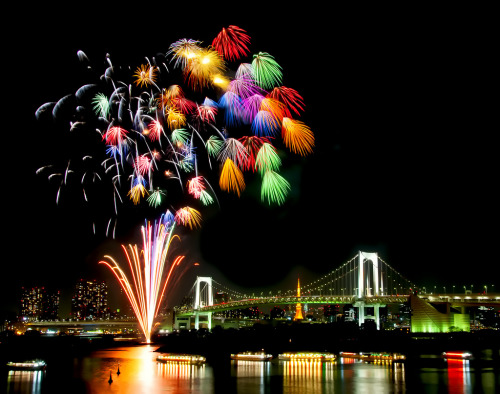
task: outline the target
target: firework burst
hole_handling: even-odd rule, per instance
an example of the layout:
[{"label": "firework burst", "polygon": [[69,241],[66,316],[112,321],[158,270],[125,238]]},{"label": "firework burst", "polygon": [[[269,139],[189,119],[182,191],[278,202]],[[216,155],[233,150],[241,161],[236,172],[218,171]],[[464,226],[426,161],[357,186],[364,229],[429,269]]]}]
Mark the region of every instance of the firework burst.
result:
[{"label": "firework burst", "polygon": [[[245,191],[246,177],[258,177],[262,180],[261,189],[267,203],[280,205],[284,203],[287,189],[278,176],[280,151],[287,150],[292,154],[303,156],[311,153],[314,146],[314,135],[308,126],[296,119],[305,109],[303,98],[293,89],[282,85],[282,68],[271,54],[262,51],[250,56],[250,36],[240,27],[232,25],[221,30],[208,47],[201,40],[185,38],[173,42],[167,52],[133,66],[121,66],[111,63],[111,55],[106,55],[107,69],[91,75],[102,75],[99,79],[85,84],[73,94],[69,94],[56,101],[40,105],[35,116],[42,122],[50,118],[59,124],[67,123],[72,139],[89,137],[84,143],[78,139],[76,152],[81,156],[65,158],[52,166],[44,166],[37,172],[58,180],[57,203],[64,199],[63,189],[83,180],[78,186],[87,204],[95,200],[99,209],[110,207],[104,222],[120,217],[120,206],[129,203],[158,210],[158,215],[168,209],[174,212],[178,224],[193,228],[201,224],[201,214],[196,205],[187,210],[184,199],[194,197],[195,203],[204,206],[217,202],[217,191],[211,186],[218,183],[221,191],[239,196]],[[78,51],[78,56],[88,70],[90,62],[83,51]],[[111,184],[111,194],[103,193],[99,185]],[[109,194],[112,203],[108,204],[106,199]]]}]

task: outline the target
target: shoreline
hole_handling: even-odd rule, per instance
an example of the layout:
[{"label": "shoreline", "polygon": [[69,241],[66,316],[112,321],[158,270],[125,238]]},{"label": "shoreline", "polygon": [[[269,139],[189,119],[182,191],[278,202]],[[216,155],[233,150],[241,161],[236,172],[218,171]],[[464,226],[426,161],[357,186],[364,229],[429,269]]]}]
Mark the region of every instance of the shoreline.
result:
[{"label": "shoreline", "polygon": [[[229,360],[232,353],[263,350],[275,356],[280,353],[296,351],[315,351],[335,353],[346,352],[389,352],[405,354],[408,362],[419,359],[423,355],[439,355],[446,351],[466,351],[473,354],[474,359],[481,360],[486,359],[500,366],[500,331],[488,330],[469,333],[464,332],[450,333],[409,334],[390,331],[363,331],[339,330],[327,325],[293,325],[280,327],[256,326],[251,328],[239,329],[224,329],[183,331],[155,338],[153,344],[159,353],[187,353],[204,355],[208,361],[216,362]],[[141,341],[115,341],[112,335],[104,335],[99,337],[55,336],[19,336],[3,337],[0,341],[0,361],[4,364],[8,361],[34,358],[53,359],[83,357],[96,350],[115,347],[140,346]]]}]

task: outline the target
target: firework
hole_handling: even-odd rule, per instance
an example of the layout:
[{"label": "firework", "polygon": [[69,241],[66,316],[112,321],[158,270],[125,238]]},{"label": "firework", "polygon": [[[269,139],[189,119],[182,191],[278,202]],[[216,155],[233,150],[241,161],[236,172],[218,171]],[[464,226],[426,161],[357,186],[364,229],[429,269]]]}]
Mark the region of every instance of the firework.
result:
[{"label": "firework", "polygon": [[[37,173],[49,173],[48,177],[59,181],[56,202],[64,201],[63,188],[70,187],[80,180],[85,203],[96,201],[100,210],[107,208],[105,222],[118,219],[122,204],[144,205],[160,214],[169,208],[177,219],[177,224],[193,228],[201,224],[201,214],[197,206],[186,208],[185,198],[195,199],[195,203],[204,206],[218,201],[212,184],[219,184],[219,190],[239,196],[244,192],[247,177],[261,177],[261,194],[269,204],[283,204],[290,185],[277,173],[281,165],[280,150],[303,156],[311,153],[314,146],[314,135],[308,126],[296,119],[305,109],[303,98],[293,89],[282,85],[283,72],[275,57],[265,51],[250,55],[250,35],[238,26],[231,25],[222,29],[207,47],[199,39],[184,38],[173,42],[167,52],[135,65],[122,66],[113,64],[110,55],[106,55],[106,70],[88,75],[101,75],[99,79],[85,84],[73,94],[69,94],[56,101],[41,105],[35,113],[40,122],[53,118],[51,124],[69,124],[68,140],[76,146],[75,150],[65,149],[63,157],[77,151],[77,156],[65,157],[61,162],[43,166]],[[93,68],[84,51],[78,51],[77,55],[88,70]],[[107,183],[106,193],[101,192]]]},{"label": "firework", "polygon": [[143,246],[142,251],[135,245],[122,246],[129,268],[129,275],[124,271],[112,256],[106,255],[105,260],[98,262],[107,266],[113,273],[124,291],[137,318],[138,322],[147,342],[151,342],[151,336],[153,332],[157,314],[165,298],[167,289],[179,279],[186,269],[182,264],[185,256],[179,255],[170,260],[169,252],[174,239],[181,239],[174,234],[175,224],[169,215],[164,215],[153,225],[147,222],[141,229],[142,233]]},{"label": "firework", "polygon": [[249,51],[248,44],[250,44],[250,36],[242,29],[236,26],[231,25],[227,28],[223,28],[222,30],[212,42],[212,46],[226,59],[232,60],[237,59],[248,54]]}]

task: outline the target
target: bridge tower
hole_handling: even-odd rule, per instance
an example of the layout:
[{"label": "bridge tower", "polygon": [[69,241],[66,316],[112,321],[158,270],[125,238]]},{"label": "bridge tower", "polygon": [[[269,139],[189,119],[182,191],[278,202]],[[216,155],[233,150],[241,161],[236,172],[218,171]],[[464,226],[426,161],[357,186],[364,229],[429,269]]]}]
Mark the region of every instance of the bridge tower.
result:
[{"label": "bridge tower", "polygon": [[[365,315],[366,299],[372,296],[380,296],[379,275],[379,266],[378,255],[379,254],[359,251],[358,256],[358,268],[357,299],[354,306],[358,308],[358,322],[360,326],[364,323],[366,318],[374,319],[378,330],[380,330],[380,319],[379,310],[381,306],[386,306],[379,303],[369,303],[370,307],[373,307],[374,313],[373,315]],[[365,264],[367,264],[367,268],[365,271]]]},{"label": "bridge tower", "polygon": [[[195,329],[199,330],[200,322],[200,316],[205,317],[209,331],[212,327],[212,312],[200,312],[200,307],[213,305],[212,277],[202,277],[198,276],[195,285],[194,311],[195,319]],[[202,282],[206,284],[206,297],[204,300],[202,296],[201,286]]]},{"label": "bridge tower", "polygon": [[[302,306],[300,302],[298,302],[296,305],[296,313],[294,319],[295,320],[303,320],[302,310]],[[300,301],[300,279],[298,279],[297,290],[297,297],[298,301]]]}]

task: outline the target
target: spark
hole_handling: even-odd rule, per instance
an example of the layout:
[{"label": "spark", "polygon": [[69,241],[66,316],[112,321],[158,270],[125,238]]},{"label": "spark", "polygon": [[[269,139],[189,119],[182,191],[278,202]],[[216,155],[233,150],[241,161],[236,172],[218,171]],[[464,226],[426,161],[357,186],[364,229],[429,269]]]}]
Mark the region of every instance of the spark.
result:
[{"label": "spark", "polygon": [[144,184],[145,180],[140,176],[139,176],[134,180],[134,184],[128,193],[135,206],[136,205],[138,205],[142,196],[143,198],[148,192]]},{"label": "spark", "polygon": [[127,134],[126,130],[118,126],[113,126],[108,129],[104,135],[103,139],[105,140],[107,144],[115,145],[119,145]]},{"label": "spark", "polygon": [[280,168],[281,164],[281,160],[277,152],[275,147],[269,143],[263,143],[260,148],[257,154],[255,162],[255,166],[261,174],[263,174],[268,171],[276,171]]},{"label": "spark", "polygon": [[174,67],[180,67],[184,69],[192,58],[196,57],[201,50],[200,41],[191,39],[181,39],[171,44],[167,55],[172,54],[172,60],[176,60],[175,61]]},{"label": "spark", "polygon": [[224,142],[217,137],[212,135],[206,142],[206,148],[209,154],[214,157],[218,155],[221,150],[223,145],[224,145]]},{"label": "spark", "polygon": [[269,204],[276,203],[279,205],[283,204],[290,189],[290,185],[288,181],[283,177],[279,174],[271,170],[267,170],[263,176],[263,180],[261,188],[261,197],[262,201],[267,200]]},{"label": "spark", "polygon": [[269,139],[264,137],[250,136],[242,136],[239,140],[243,145],[248,153],[247,159],[242,168],[244,170],[249,170],[254,171],[255,167],[256,157],[259,150],[264,143],[269,143]]},{"label": "spark", "polygon": [[191,229],[195,228],[200,227],[201,223],[201,214],[196,209],[186,206],[176,211],[175,219],[177,223],[182,225],[187,226]]},{"label": "spark", "polygon": [[189,86],[195,91],[200,91],[205,87],[209,87],[213,82],[215,76],[223,74],[225,72],[226,68],[224,61],[217,51],[209,48],[198,50],[196,55],[189,60],[185,69],[185,78]]},{"label": "spark", "polygon": [[156,68],[149,65],[140,65],[142,66],[138,67],[134,75],[136,78],[135,82],[137,86],[142,87],[146,87],[154,83],[157,77],[157,73]]},{"label": "spark", "polygon": [[197,111],[198,109],[198,115],[200,119],[204,122],[215,122],[215,117],[217,114],[217,107],[211,105],[203,104],[199,106],[198,105]]},{"label": "spark", "polygon": [[239,197],[245,188],[245,184],[244,177],[242,172],[230,158],[227,158],[224,163],[219,180],[219,184],[221,189],[228,192],[235,192]]},{"label": "spark", "polygon": [[95,111],[96,115],[103,117],[107,117],[109,113],[110,107],[108,98],[102,93],[97,93],[94,97],[92,101],[94,111]]},{"label": "spark", "polygon": [[198,199],[200,198],[202,193],[205,189],[205,187],[203,183],[203,178],[200,176],[199,176],[191,178],[188,182],[188,193],[192,195],[196,198]]},{"label": "spark", "polygon": [[308,126],[300,121],[285,117],[282,123],[282,137],[285,144],[292,152],[297,153],[303,156],[312,153],[315,144],[314,135]]},{"label": "spark", "polygon": [[252,122],[251,129],[254,134],[258,136],[274,136],[278,132],[280,125],[279,121],[276,118],[271,112],[263,110],[259,110],[254,118]]},{"label": "spark", "polygon": [[224,163],[228,157],[231,161],[235,163],[240,168],[244,167],[246,162],[248,158],[248,152],[243,144],[238,140],[234,138],[227,138],[224,142],[224,144],[219,155],[219,160]]},{"label": "spark", "polygon": [[216,36],[212,42],[212,46],[219,52],[222,57],[229,60],[233,60],[238,59],[248,54],[249,50],[248,46],[250,43],[250,37],[245,30],[231,24],[229,27],[222,29],[220,33]]},{"label": "spark", "polygon": [[161,205],[163,197],[164,196],[166,195],[165,191],[161,190],[158,187],[156,190],[152,191],[147,199],[149,205],[153,207],[157,207]]},{"label": "spark", "polygon": [[163,128],[161,123],[157,120],[153,120],[148,126],[147,130],[148,132],[149,138],[153,141],[159,141],[161,136],[163,132]]},{"label": "spark", "polygon": [[181,278],[186,268],[183,264],[185,256],[180,254],[171,259],[170,252],[173,240],[181,238],[174,234],[176,224],[170,222],[167,215],[162,215],[159,221],[152,225],[149,221],[141,229],[143,245],[142,250],[139,250],[137,245],[121,245],[128,264],[129,275],[123,270],[112,256],[107,255],[99,263],[108,267],[117,279],[125,294],[133,310],[145,339],[146,343],[150,343],[159,309],[166,299],[167,291],[172,286]]},{"label": "spark", "polygon": [[253,77],[259,86],[264,89],[268,89],[281,85],[282,75],[281,66],[275,61],[273,56],[266,52],[260,52],[253,56],[252,65],[252,73]]},{"label": "spark", "polygon": [[[304,111],[305,105],[302,97],[296,90],[283,86],[279,86],[281,87],[276,87],[266,96],[279,101],[283,103],[288,109],[292,111],[297,115]],[[288,113],[286,117],[291,117]]]}]

